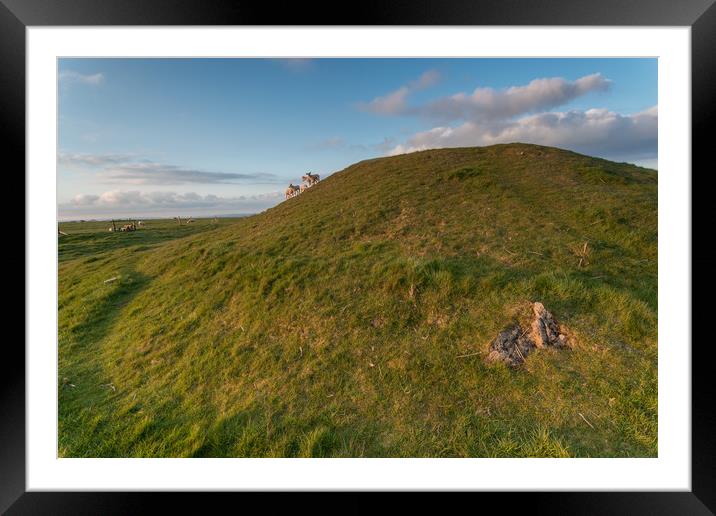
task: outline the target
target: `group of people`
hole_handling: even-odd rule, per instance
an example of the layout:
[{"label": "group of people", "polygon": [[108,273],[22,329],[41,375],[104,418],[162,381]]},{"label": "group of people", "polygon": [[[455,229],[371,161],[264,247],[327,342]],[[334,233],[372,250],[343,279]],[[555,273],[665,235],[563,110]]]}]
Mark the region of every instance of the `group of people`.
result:
[{"label": "group of people", "polygon": [[318,182],[319,182],[320,178],[318,174],[313,174],[309,172],[306,175],[302,176],[302,185],[297,185],[289,184],[289,185],[285,192],[285,198],[288,199],[297,195],[301,193]]}]

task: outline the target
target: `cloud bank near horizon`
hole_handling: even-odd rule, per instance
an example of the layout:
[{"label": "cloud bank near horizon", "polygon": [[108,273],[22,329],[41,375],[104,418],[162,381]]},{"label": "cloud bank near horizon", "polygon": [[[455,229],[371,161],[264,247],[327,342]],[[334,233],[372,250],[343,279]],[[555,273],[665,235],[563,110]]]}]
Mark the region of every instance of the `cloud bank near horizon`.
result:
[{"label": "cloud bank near horizon", "polygon": [[144,192],[137,190],[110,190],[98,195],[92,194],[79,194],[70,201],[58,205],[60,218],[64,220],[82,218],[86,218],[161,216],[209,216],[227,214],[244,214],[257,213],[275,205],[282,196],[280,191],[247,196],[224,197],[211,194],[201,195],[194,192],[182,193],[163,191]]},{"label": "cloud bank near horizon", "polygon": [[591,109],[586,111],[548,112],[529,116],[515,120],[484,124],[468,121],[456,127],[441,126],[413,135],[407,141],[392,148],[387,155],[395,155],[434,148],[448,147],[483,146],[501,143],[520,142],[565,148],[590,155],[602,156],[613,159],[624,159],[643,160],[655,158],[657,148],[658,110],[656,106],[642,112],[630,115],[623,115],[603,109]]}]

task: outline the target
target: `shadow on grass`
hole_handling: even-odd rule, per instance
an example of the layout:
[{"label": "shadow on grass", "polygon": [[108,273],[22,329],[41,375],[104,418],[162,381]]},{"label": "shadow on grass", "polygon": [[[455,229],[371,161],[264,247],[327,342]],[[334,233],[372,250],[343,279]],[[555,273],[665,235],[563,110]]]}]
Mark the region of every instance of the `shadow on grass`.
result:
[{"label": "shadow on grass", "polygon": [[106,450],[111,447],[111,439],[100,438],[109,422],[105,417],[108,405],[117,394],[103,374],[101,364],[97,357],[101,352],[98,345],[121,320],[121,309],[150,283],[150,277],[134,272],[123,274],[123,279],[113,290],[93,303],[82,321],[65,332],[61,332],[59,342],[58,415],[58,447],[61,456],[106,456]]},{"label": "shadow on grass", "polygon": [[[92,304],[83,321],[70,329],[73,343],[83,345],[95,343],[108,335],[119,317],[121,309],[149,284],[150,278],[143,274],[132,271],[121,273],[115,287],[105,296]],[[103,288],[106,286],[101,284],[98,288]]]}]

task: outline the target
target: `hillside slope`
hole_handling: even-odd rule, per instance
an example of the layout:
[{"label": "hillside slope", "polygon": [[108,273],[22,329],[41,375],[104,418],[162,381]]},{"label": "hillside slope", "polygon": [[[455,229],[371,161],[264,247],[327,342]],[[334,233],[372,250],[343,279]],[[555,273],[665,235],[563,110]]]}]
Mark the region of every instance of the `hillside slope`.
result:
[{"label": "hillside slope", "polygon": [[[64,456],[655,456],[657,451],[657,173],[548,147],[513,144],[488,147],[434,150],[360,162],[328,178],[306,192],[256,216],[151,247],[126,247],[61,262],[59,312],[59,449]],[[573,351],[538,350],[518,369],[483,362],[490,342],[505,325],[523,316],[538,299],[577,336]]]}]

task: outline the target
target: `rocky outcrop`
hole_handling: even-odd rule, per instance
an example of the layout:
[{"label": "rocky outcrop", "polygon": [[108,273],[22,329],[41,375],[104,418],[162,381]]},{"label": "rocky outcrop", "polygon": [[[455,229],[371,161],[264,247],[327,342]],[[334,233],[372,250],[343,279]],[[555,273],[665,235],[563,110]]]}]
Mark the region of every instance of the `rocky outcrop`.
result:
[{"label": "rocky outcrop", "polygon": [[548,346],[563,347],[568,347],[566,336],[560,332],[560,329],[552,314],[546,310],[543,304],[536,301],[533,305],[534,318],[531,328],[531,337],[536,347],[540,348]]},{"label": "rocky outcrop", "polygon": [[489,362],[501,361],[505,362],[509,365],[516,366],[522,363],[530,352],[535,348],[535,344],[527,334],[523,331],[519,325],[513,325],[500,332],[490,345],[490,352],[487,358]]},{"label": "rocky outcrop", "polygon": [[564,331],[549,311],[539,302],[535,302],[532,306],[534,317],[530,327],[524,329],[518,324],[514,324],[501,331],[491,343],[487,361],[492,362],[501,361],[513,367],[521,365],[529,354],[537,348],[551,347],[558,348],[568,348],[570,345]]}]

